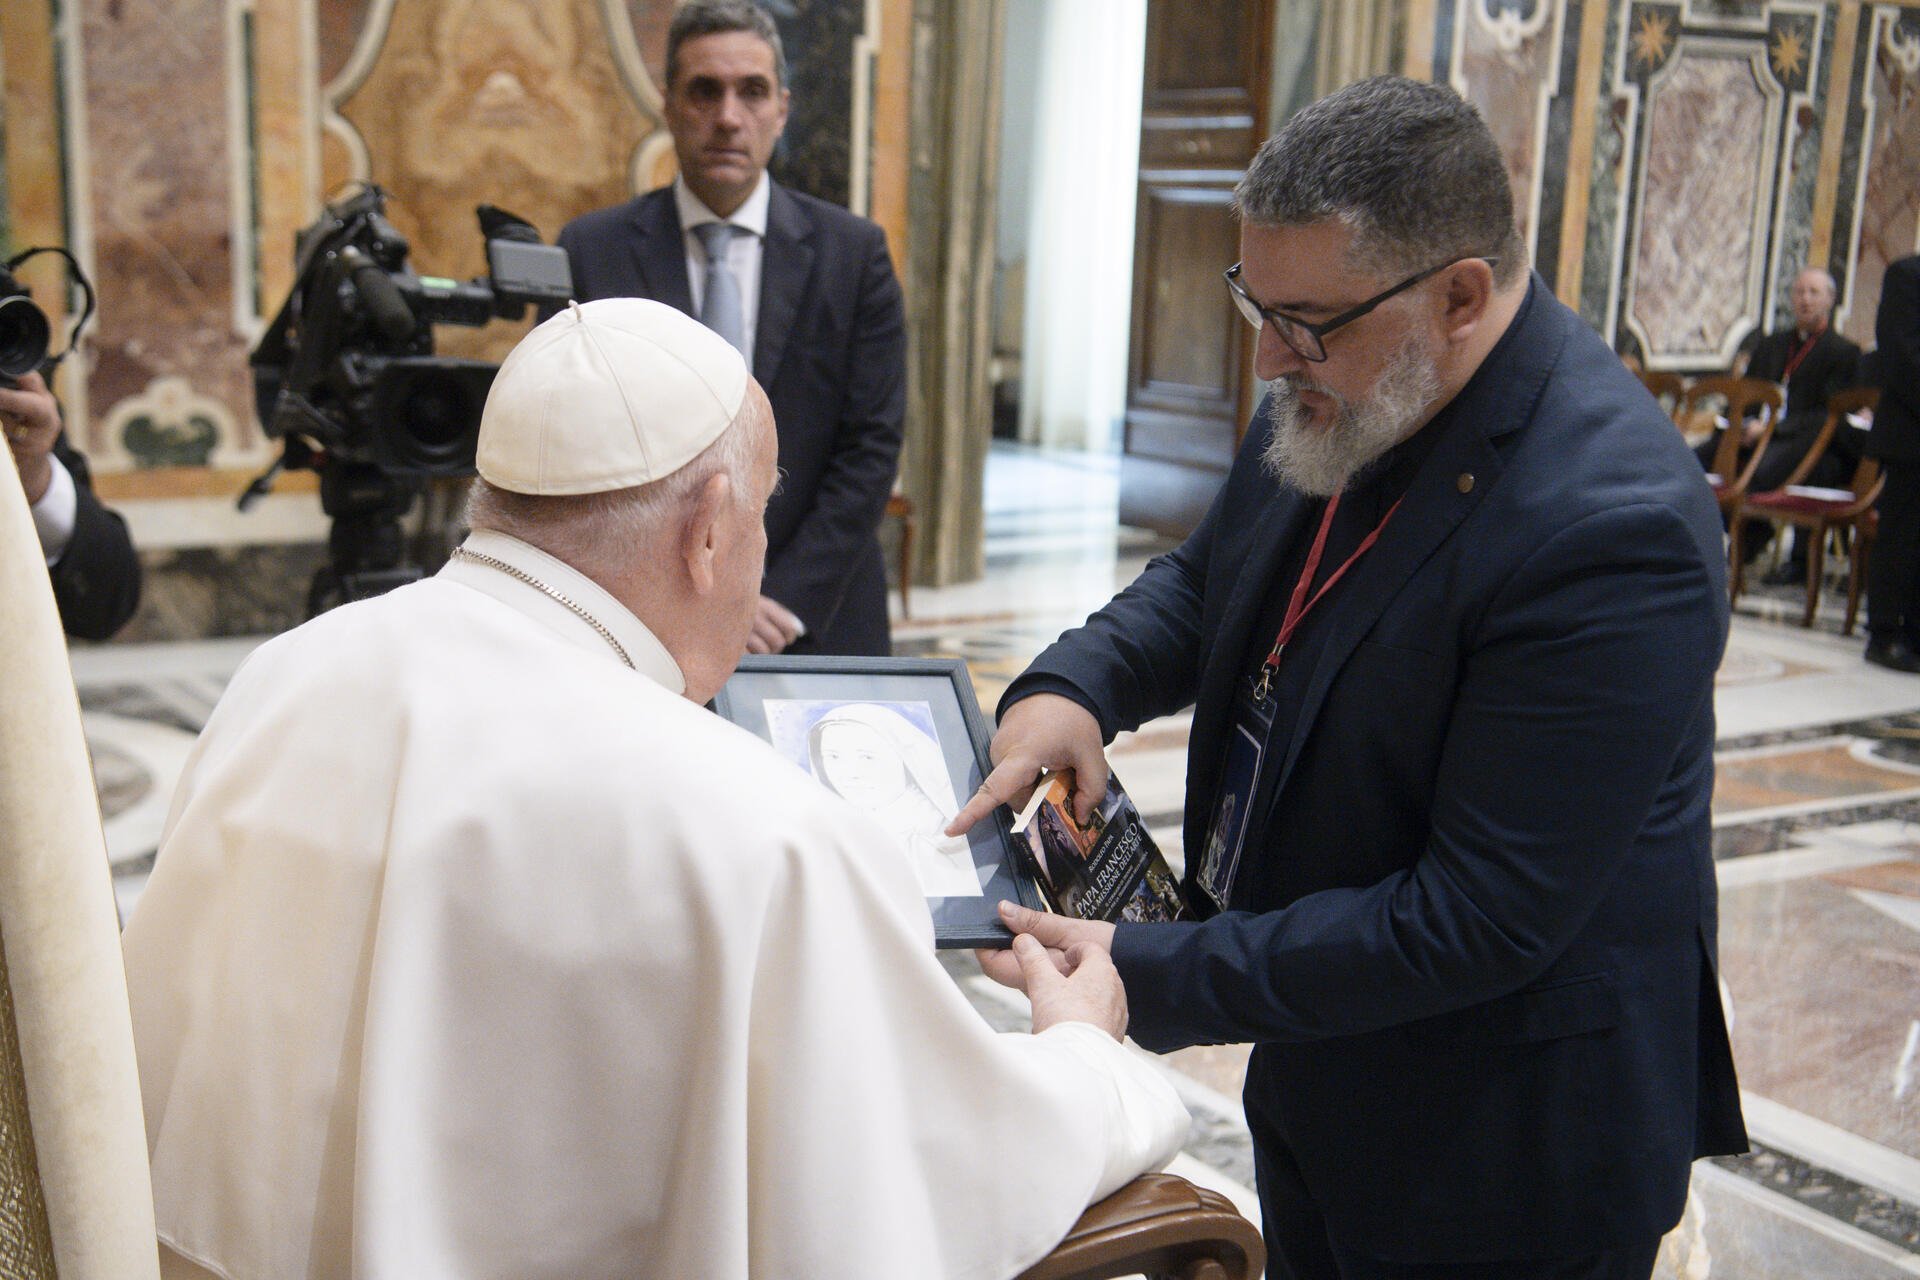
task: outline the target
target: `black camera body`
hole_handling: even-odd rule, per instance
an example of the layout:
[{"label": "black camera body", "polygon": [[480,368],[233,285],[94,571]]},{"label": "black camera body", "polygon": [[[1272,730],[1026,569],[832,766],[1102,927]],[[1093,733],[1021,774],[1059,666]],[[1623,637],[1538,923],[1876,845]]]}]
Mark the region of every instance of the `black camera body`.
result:
[{"label": "black camera body", "polygon": [[471,475],[481,413],[497,364],[433,354],[433,324],[479,327],[496,318],[519,319],[529,305],[556,305],[572,297],[571,271],[565,249],[541,244],[532,225],[489,205],[477,210],[489,260],[489,275],[467,282],[417,275],[407,267],[408,241],[384,216],[385,194],[375,186],[333,205],[297,237],[295,285],[250,358],[262,428],[272,438],[306,442],[328,455],[400,476]]},{"label": "black camera body", "polygon": [[29,291],[11,274],[10,265],[0,268],[0,381],[0,385],[10,385],[20,377],[41,368],[47,362],[51,333],[50,323],[44,311],[32,301]]}]

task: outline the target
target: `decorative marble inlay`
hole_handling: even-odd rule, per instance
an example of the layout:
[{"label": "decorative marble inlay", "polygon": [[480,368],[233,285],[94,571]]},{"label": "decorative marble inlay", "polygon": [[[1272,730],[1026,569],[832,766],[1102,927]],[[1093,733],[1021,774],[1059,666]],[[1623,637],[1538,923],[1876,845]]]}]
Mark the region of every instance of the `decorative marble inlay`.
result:
[{"label": "decorative marble inlay", "polygon": [[1714,801],[1715,822],[1723,823],[1765,811],[1877,796],[1920,795],[1920,767],[1876,753],[1872,741],[1852,738],[1835,738],[1810,743],[1724,754],[1718,759]]},{"label": "decorative marble inlay", "polygon": [[1886,266],[1920,249],[1920,11],[1877,6],[1871,12],[1868,64],[1862,94],[1865,135],[1859,181],[1858,210],[1850,257],[1846,306],[1841,322],[1842,331],[1864,346],[1874,345],[1876,313]]},{"label": "decorative marble inlay", "polygon": [[[411,266],[422,273],[465,278],[485,273],[484,247],[473,214],[477,203],[497,203],[532,221],[548,239],[577,214],[630,196],[630,167],[644,139],[658,127],[658,116],[635,99],[634,87],[651,83],[642,67],[616,65],[617,54],[633,47],[632,32],[608,25],[626,22],[625,9],[590,0],[420,0],[375,10],[352,60],[325,92],[339,115],[328,127],[364,149],[364,173],[392,195],[388,216],[412,244]],[[444,353],[499,360],[525,327],[494,324],[482,332],[441,328],[438,347]]]},{"label": "decorative marble inlay", "polygon": [[[1627,289],[1626,322],[1640,343],[1649,369],[1726,365],[1760,313],[1767,223],[1777,159],[1781,89],[1764,70],[1765,54],[1747,45],[1687,37],[1648,83],[1635,249]],[[1658,27],[1648,32],[1644,21],[1661,15],[1647,13],[1642,26],[1649,55],[1662,46]]]},{"label": "decorative marble inlay", "polygon": [[181,466],[235,466],[244,464],[247,455],[235,445],[237,425],[233,414],[223,402],[195,392],[186,378],[165,375],[152,381],[143,391],[119,401],[107,415],[101,429],[106,438],[119,445],[136,467]]},{"label": "decorative marble inlay", "polygon": [[236,416],[252,403],[252,382],[245,364],[247,339],[235,330],[231,148],[241,144],[229,134],[229,32],[226,0],[82,0],[82,84],[70,89],[84,100],[88,189],[82,207],[92,212],[93,268],[101,303],[90,341],[89,401],[93,417],[84,444],[99,471],[123,470],[135,461],[103,427],[122,399],[143,394],[156,378],[189,370],[202,394],[218,399]]},{"label": "decorative marble inlay", "polygon": [[1456,15],[1451,80],[1454,88],[1475,105],[1488,124],[1501,151],[1512,186],[1517,227],[1531,252],[1535,247],[1539,226],[1549,105],[1558,92],[1565,0],[1539,0],[1490,8],[1495,0],[1456,0],[1462,12]]}]

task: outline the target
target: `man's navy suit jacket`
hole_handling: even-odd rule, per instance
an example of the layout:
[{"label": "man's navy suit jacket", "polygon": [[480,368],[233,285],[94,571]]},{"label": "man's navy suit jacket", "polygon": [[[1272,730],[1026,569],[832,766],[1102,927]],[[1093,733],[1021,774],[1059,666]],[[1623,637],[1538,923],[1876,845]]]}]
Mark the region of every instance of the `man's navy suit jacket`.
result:
[{"label": "man's navy suit jacket", "polygon": [[[1467,386],[1428,428],[1441,430],[1393,518],[1283,658],[1308,670],[1291,740],[1268,746],[1229,911],[1199,923],[1120,926],[1113,945],[1139,1042],[1160,1052],[1195,1043],[1257,1041],[1245,1092],[1257,1147],[1284,1146],[1334,1240],[1380,1259],[1438,1262],[1573,1255],[1652,1239],[1680,1218],[1693,1157],[1746,1147],[1715,973],[1716,889],[1709,846],[1714,734],[1713,681],[1728,628],[1725,556],[1716,506],[1678,432],[1607,347],[1535,277],[1529,305]],[[1251,672],[1252,629],[1280,563],[1320,506],[1263,472],[1264,410],[1210,511],[1190,539],[1036,661],[1001,704],[1046,688],[1069,692],[1094,711],[1108,735],[1193,703],[1184,840],[1191,869],[1213,811],[1235,680]]]},{"label": "man's navy suit jacket", "polygon": [[[782,483],[766,510],[768,549],[763,592],[795,612],[807,626],[806,652],[869,655],[890,653],[885,574],[877,533],[896,475],[905,405],[905,329],[901,296],[880,227],[843,209],[773,184],[770,194],[752,372],[769,397],[777,425]],[[630,201],[574,219],[557,240],[570,254],[577,300],[627,296],[653,298],[694,315],[683,234],[671,187],[663,187]]]},{"label": "man's navy suit jacket", "polygon": [[54,455],[73,477],[76,493],[75,527],[60,558],[50,569],[55,599],[67,635],[92,640],[107,640],[129,620],[139,603],[142,571],[124,519],[103,505],[93,491],[86,460],[69,445],[64,432],[55,440]]}]

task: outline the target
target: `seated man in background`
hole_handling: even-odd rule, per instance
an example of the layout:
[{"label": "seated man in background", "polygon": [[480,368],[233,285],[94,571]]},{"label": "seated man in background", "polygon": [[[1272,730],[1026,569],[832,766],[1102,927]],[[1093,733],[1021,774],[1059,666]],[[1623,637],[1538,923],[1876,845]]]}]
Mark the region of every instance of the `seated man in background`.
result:
[{"label": "seated man in background", "polygon": [[93,494],[86,462],[65,440],[58,404],[39,373],[28,373],[12,387],[0,382],[0,418],[45,554],[62,623],[68,635],[91,640],[109,639],[131,617],[139,602],[141,569],[123,518],[103,506]]},{"label": "seated man in background", "polygon": [[[1785,397],[1780,417],[1750,486],[1751,493],[1778,489],[1807,454],[1825,421],[1830,396],[1855,384],[1861,348],[1829,327],[1836,299],[1835,281],[1825,270],[1809,267],[1798,273],[1789,292],[1794,326],[1764,335],[1755,346],[1744,376],[1785,385]],[[1841,488],[1848,483],[1861,455],[1861,443],[1849,433],[1838,433],[1802,483]],[[1797,540],[1789,557],[1762,580],[1774,586],[1805,581],[1806,547]],[[1749,521],[1742,544],[1750,557],[1763,549],[1772,530],[1767,521]],[[1716,433],[1696,449],[1704,466],[1710,468],[1719,437]],[[1747,446],[1759,438],[1760,423],[1746,423]]]},{"label": "seated man in background", "polygon": [[1030,939],[1015,954],[1036,976],[1033,1036],[992,1033],[932,954],[931,918],[911,870],[879,828],[753,736],[703,710],[742,654],[758,601],[776,447],[771,410],[735,349],[696,321],[660,303],[617,298],[570,308],[536,328],[501,365],[481,423],[470,536],[438,576],[327,614],[260,648],[237,673],[188,761],[151,881],[124,938],[166,1274],[175,1276],[772,1277],[1012,1276],[1049,1250],[1087,1204],[1174,1154],[1187,1118],[1166,1082],[1122,1045],[1126,998],[1105,952],[1077,948],[1062,975]]}]

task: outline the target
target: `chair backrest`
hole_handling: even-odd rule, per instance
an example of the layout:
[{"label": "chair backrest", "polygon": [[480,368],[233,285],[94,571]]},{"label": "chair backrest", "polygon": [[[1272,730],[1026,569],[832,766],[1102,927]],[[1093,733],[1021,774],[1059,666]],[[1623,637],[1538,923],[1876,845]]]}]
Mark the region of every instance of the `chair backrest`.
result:
[{"label": "chair backrest", "polygon": [[[1683,420],[1719,401],[1724,405],[1723,415],[1729,427],[1721,435],[1712,468],[1727,489],[1743,485],[1751,476],[1770,437],[1783,403],[1783,395],[1779,385],[1762,379],[1725,377],[1701,378],[1688,386],[1682,396],[1680,416]],[[1763,421],[1762,432],[1744,469],[1738,462],[1743,436],[1742,423],[1756,417]]]},{"label": "chair backrest", "polygon": [[1641,369],[1635,371],[1638,378],[1667,414],[1679,422],[1678,416],[1685,393],[1687,383],[1680,374],[1668,371],[1653,371]]},{"label": "chair backrest", "polygon": [[159,1274],[152,1193],[126,986],[103,832],[64,641],[39,540],[14,466],[0,463],[0,687],[0,934],[5,1015],[0,1022],[0,1206],[25,1206],[0,1210],[0,1242],[17,1230],[22,1258],[7,1276],[57,1276],[62,1280],[150,1280]]},{"label": "chair backrest", "polygon": [[1822,458],[1839,431],[1854,429],[1845,425],[1845,420],[1852,414],[1875,407],[1880,396],[1877,387],[1848,388],[1829,397],[1827,414],[1818,432],[1799,462],[1780,483],[1780,487],[1802,484]]}]

